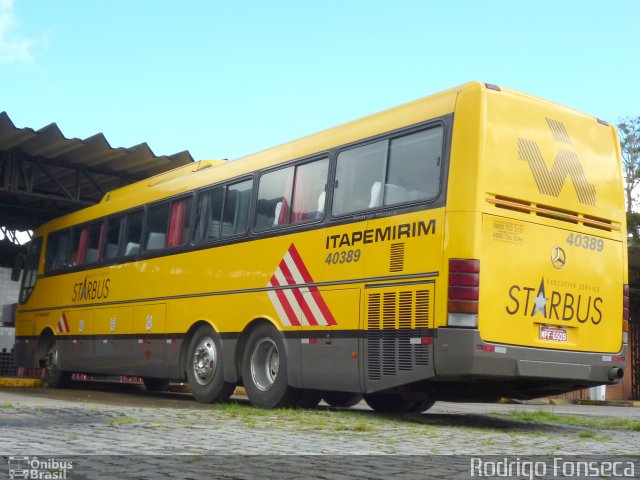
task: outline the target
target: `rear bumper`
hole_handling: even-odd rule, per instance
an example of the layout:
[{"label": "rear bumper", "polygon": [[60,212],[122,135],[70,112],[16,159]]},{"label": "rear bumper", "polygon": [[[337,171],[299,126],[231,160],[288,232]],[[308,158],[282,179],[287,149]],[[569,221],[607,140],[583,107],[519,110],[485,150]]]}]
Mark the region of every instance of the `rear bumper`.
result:
[{"label": "rear bumper", "polygon": [[[434,356],[436,380],[484,379],[507,380],[540,380],[547,379],[554,383],[565,382],[574,386],[585,386],[617,383],[619,378],[612,378],[615,369],[625,369],[626,345],[618,352],[614,354],[552,350],[488,343],[483,341],[478,330],[468,329],[440,328],[434,340]],[[620,361],[613,361],[616,357],[620,357]],[[487,347],[495,347],[494,351]]]}]

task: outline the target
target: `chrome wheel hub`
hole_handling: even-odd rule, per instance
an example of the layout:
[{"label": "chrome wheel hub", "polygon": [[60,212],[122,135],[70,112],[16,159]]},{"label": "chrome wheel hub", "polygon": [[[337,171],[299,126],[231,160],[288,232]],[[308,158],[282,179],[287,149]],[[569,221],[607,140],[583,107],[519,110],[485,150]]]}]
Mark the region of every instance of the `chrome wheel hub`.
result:
[{"label": "chrome wheel hub", "polygon": [[217,352],[214,340],[210,337],[204,337],[198,344],[194,351],[193,360],[193,370],[194,376],[198,383],[202,385],[206,385],[210,383],[215,373],[217,365]]}]

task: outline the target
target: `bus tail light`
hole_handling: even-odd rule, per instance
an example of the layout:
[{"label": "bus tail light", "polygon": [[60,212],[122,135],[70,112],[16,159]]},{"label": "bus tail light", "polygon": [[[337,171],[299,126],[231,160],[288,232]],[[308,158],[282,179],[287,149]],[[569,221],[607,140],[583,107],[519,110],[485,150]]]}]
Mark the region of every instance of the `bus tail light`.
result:
[{"label": "bus tail light", "polygon": [[477,327],[478,319],[479,283],[480,262],[476,259],[449,259],[448,311],[448,325],[456,327],[468,327],[473,328]]},{"label": "bus tail light", "polygon": [[630,314],[629,305],[629,285],[625,284],[623,288],[623,334],[622,332],[623,340],[623,344],[628,344],[628,335]]}]

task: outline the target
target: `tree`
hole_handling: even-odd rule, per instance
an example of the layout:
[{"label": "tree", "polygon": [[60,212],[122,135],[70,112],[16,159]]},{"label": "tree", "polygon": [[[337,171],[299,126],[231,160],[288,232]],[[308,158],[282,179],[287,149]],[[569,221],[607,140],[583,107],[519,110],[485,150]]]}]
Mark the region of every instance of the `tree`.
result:
[{"label": "tree", "polygon": [[630,245],[640,245],[640,214],[633,212],[634,190],[640,183],[640,116],[638,117],[623,119],[618,125],[620,137],[623,168],[625,179],[625,195],[629,241]]}]

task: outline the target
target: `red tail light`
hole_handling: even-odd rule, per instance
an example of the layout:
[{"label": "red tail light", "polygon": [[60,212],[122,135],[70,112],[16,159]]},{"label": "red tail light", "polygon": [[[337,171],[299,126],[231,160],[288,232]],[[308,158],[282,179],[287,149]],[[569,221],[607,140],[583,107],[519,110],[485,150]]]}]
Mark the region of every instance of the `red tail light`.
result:
[{"label": "red tail light", "polygon": [[623,288],[623,320],[628,321],[629,321],[630,317],[629,302],[629,285],[625,284]]},{"label": "red tail light", "polygon": [[473,259],[449,259],[449,266],[448,312],[453,313],[478,314],[479,287],[479,280],[480,264],[479,260]]}]

